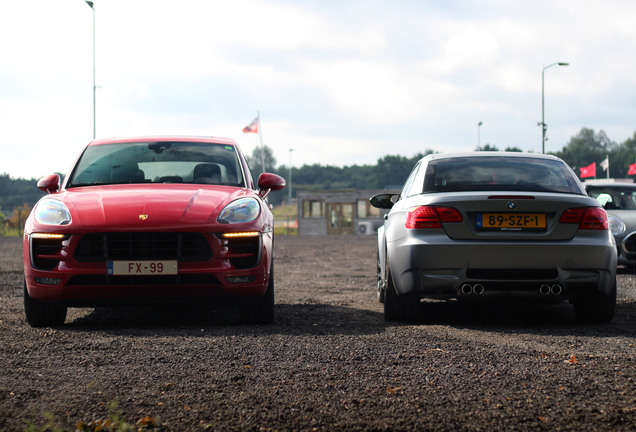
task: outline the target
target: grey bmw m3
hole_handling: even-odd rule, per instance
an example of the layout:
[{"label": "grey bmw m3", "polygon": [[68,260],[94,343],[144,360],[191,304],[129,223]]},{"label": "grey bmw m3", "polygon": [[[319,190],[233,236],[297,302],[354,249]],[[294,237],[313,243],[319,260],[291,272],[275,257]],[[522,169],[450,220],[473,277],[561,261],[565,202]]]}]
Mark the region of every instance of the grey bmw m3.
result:
[{"label": "grey bmw m3", "polygon": [[613,318],[616,304],[616,273],[617,257],[615,241],[609,229],[607,214],[598,201],[590,197],[570,167],[559,158],[546,155],[510,152],[476,152],[457,154],[434,154],[422,158],[413,169],[399,194],[377,194],[369,200],[376,207],[389,210],[383,226],[378,229],[377,283],[378,298],[384,305],[384,318],[389,321],[406,321],[417,319],[421,312],[420,303],[423,298],[486,301],[500,299],[525,298],[548,302],[571,302],[579,322],[607,322]]}]

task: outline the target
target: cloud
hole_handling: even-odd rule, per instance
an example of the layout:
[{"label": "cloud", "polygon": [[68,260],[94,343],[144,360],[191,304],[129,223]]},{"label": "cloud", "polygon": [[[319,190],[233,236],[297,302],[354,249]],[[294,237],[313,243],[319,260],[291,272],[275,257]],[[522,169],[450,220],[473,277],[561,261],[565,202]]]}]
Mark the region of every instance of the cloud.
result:
[{"label": "cloud", "polygon": [[[241,1],[95,0],[96,32],[97,136],[173,133],[229,135],[244,143],[248,153],[256,144],[253,136],[243,136],[240,131],[260,110],[263,120],[265,143],[283,154],[276,157],[285,161],[289,147],[294,149],[294,163],[373,163],[383,155],[400,153],[409,156],[429,148],[440,151],[473,149],[477,144],[477,122],[483,121],[480,143],[540,150],[541,68],[556,61],[568,61],[570,66],[545,70],[545,111],[550,151],[558,150],[584,126],[605,130],[610,138],[619,142],[633,135],[636,59],[629,55],[636,44],[636,4],[626,0],[537,2],[484,1],[418,2],[399,0],[393,2],[341,1]],[[0,143],[4,155],[1,170],[24,176],[37,176],[64,169],[92,136],[92,11],[83,1],[57,2],[34,0],[30,2],[5,2],[0,5],[0,37],[7,42],[0,46]]]}]

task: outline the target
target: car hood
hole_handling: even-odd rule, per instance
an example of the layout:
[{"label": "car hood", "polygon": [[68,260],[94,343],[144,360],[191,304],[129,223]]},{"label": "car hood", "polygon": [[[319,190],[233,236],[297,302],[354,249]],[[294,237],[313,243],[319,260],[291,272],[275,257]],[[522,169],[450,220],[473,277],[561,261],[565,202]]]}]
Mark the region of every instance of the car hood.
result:
[{"label": "car hood", "polygon": [[222,186],[212,186],[203,188],[197,185],[152,184],[154,185],[121,185],[75,188],[67,190],[54,197],[67,204],[72,217],[71,226],[88,228],[92,227],[129,228],[145,229],[156,227],[167,229],[191,225],[215,223],[219,212],[230,202],[236,199],[254,194],[246,189]]}]

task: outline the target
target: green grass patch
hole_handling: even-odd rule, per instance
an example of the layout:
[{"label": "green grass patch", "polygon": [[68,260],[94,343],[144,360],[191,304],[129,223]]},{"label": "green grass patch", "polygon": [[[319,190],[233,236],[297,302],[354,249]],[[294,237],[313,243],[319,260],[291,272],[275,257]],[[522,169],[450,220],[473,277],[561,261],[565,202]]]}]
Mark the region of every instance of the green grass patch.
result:
[{"label": "green grass patch", "polygon": [[282,204],[280,205],[276,205],[272,210],[273,215],[275,220],[284,220],[289,217],[297,218],[297,208],[296,204]]},{"label": "green grass patch", "polygon": [[[81,421],[76,424],[75,431],[86,432],[143,432],[147,431],[160,432],[165,432],[170,431],[169,427],[153,417],[147,416],[140,419],[136,422],[130,422],[124,419],[117,407],[117,402],[113,401],[108,406],[109,416],[106,420],[96,420],[89,422],[85,422]],[[25,421],[27,427],[24,432],[68,432],[68,430],[61,427],[56,423],[54,414],[50,412],[44,412],[45,421],[44,424],[39,426],[31,421]]]},{"label": "green grass patch", "polygon": [[274,235],[298,235],[297,212],[297,206],[294,204],[282,204],[274,207],[272,211],[274,218]]},{"label": "green grass patch", "polygon": [[22,229],[9,227],[8,226],[6,227],[0,227],[0,236],[15,237],[19,237],[23,235],[23,231]]}]

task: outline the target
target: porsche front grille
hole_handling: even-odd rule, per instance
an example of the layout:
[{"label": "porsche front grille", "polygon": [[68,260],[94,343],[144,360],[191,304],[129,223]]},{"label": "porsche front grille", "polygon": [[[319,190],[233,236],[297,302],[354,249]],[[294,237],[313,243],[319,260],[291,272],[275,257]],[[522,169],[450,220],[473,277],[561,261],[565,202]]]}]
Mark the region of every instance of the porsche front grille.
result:
[{"label": "porsche front grille", "polygon": [[74,253],[75,260],[82,262],[103,262],[107,260],[176,259],[182,261],[206,261],[212,258],[212,251],[205,237],[199,233],[185,232],[125,232],[121,233],[93,233],[82,236]]},{"label": "porsche front grille", "polygon": [[241,269],[250,268],[255,266],[259,263],[260,259],[261,241],[260,237],[250,237],[248,238],[238,238],[227,240],[226,244],[227,248],[227,252],[226,256],[234,267]]},{"label": "porsche front grille", "polygon": [[52,270],[57,267],[62,257],[61,252],[64,246],[62,239],[51,239],[31,238],[30,242],[31,252],[31,262],[33,267],[40,270]]}]

